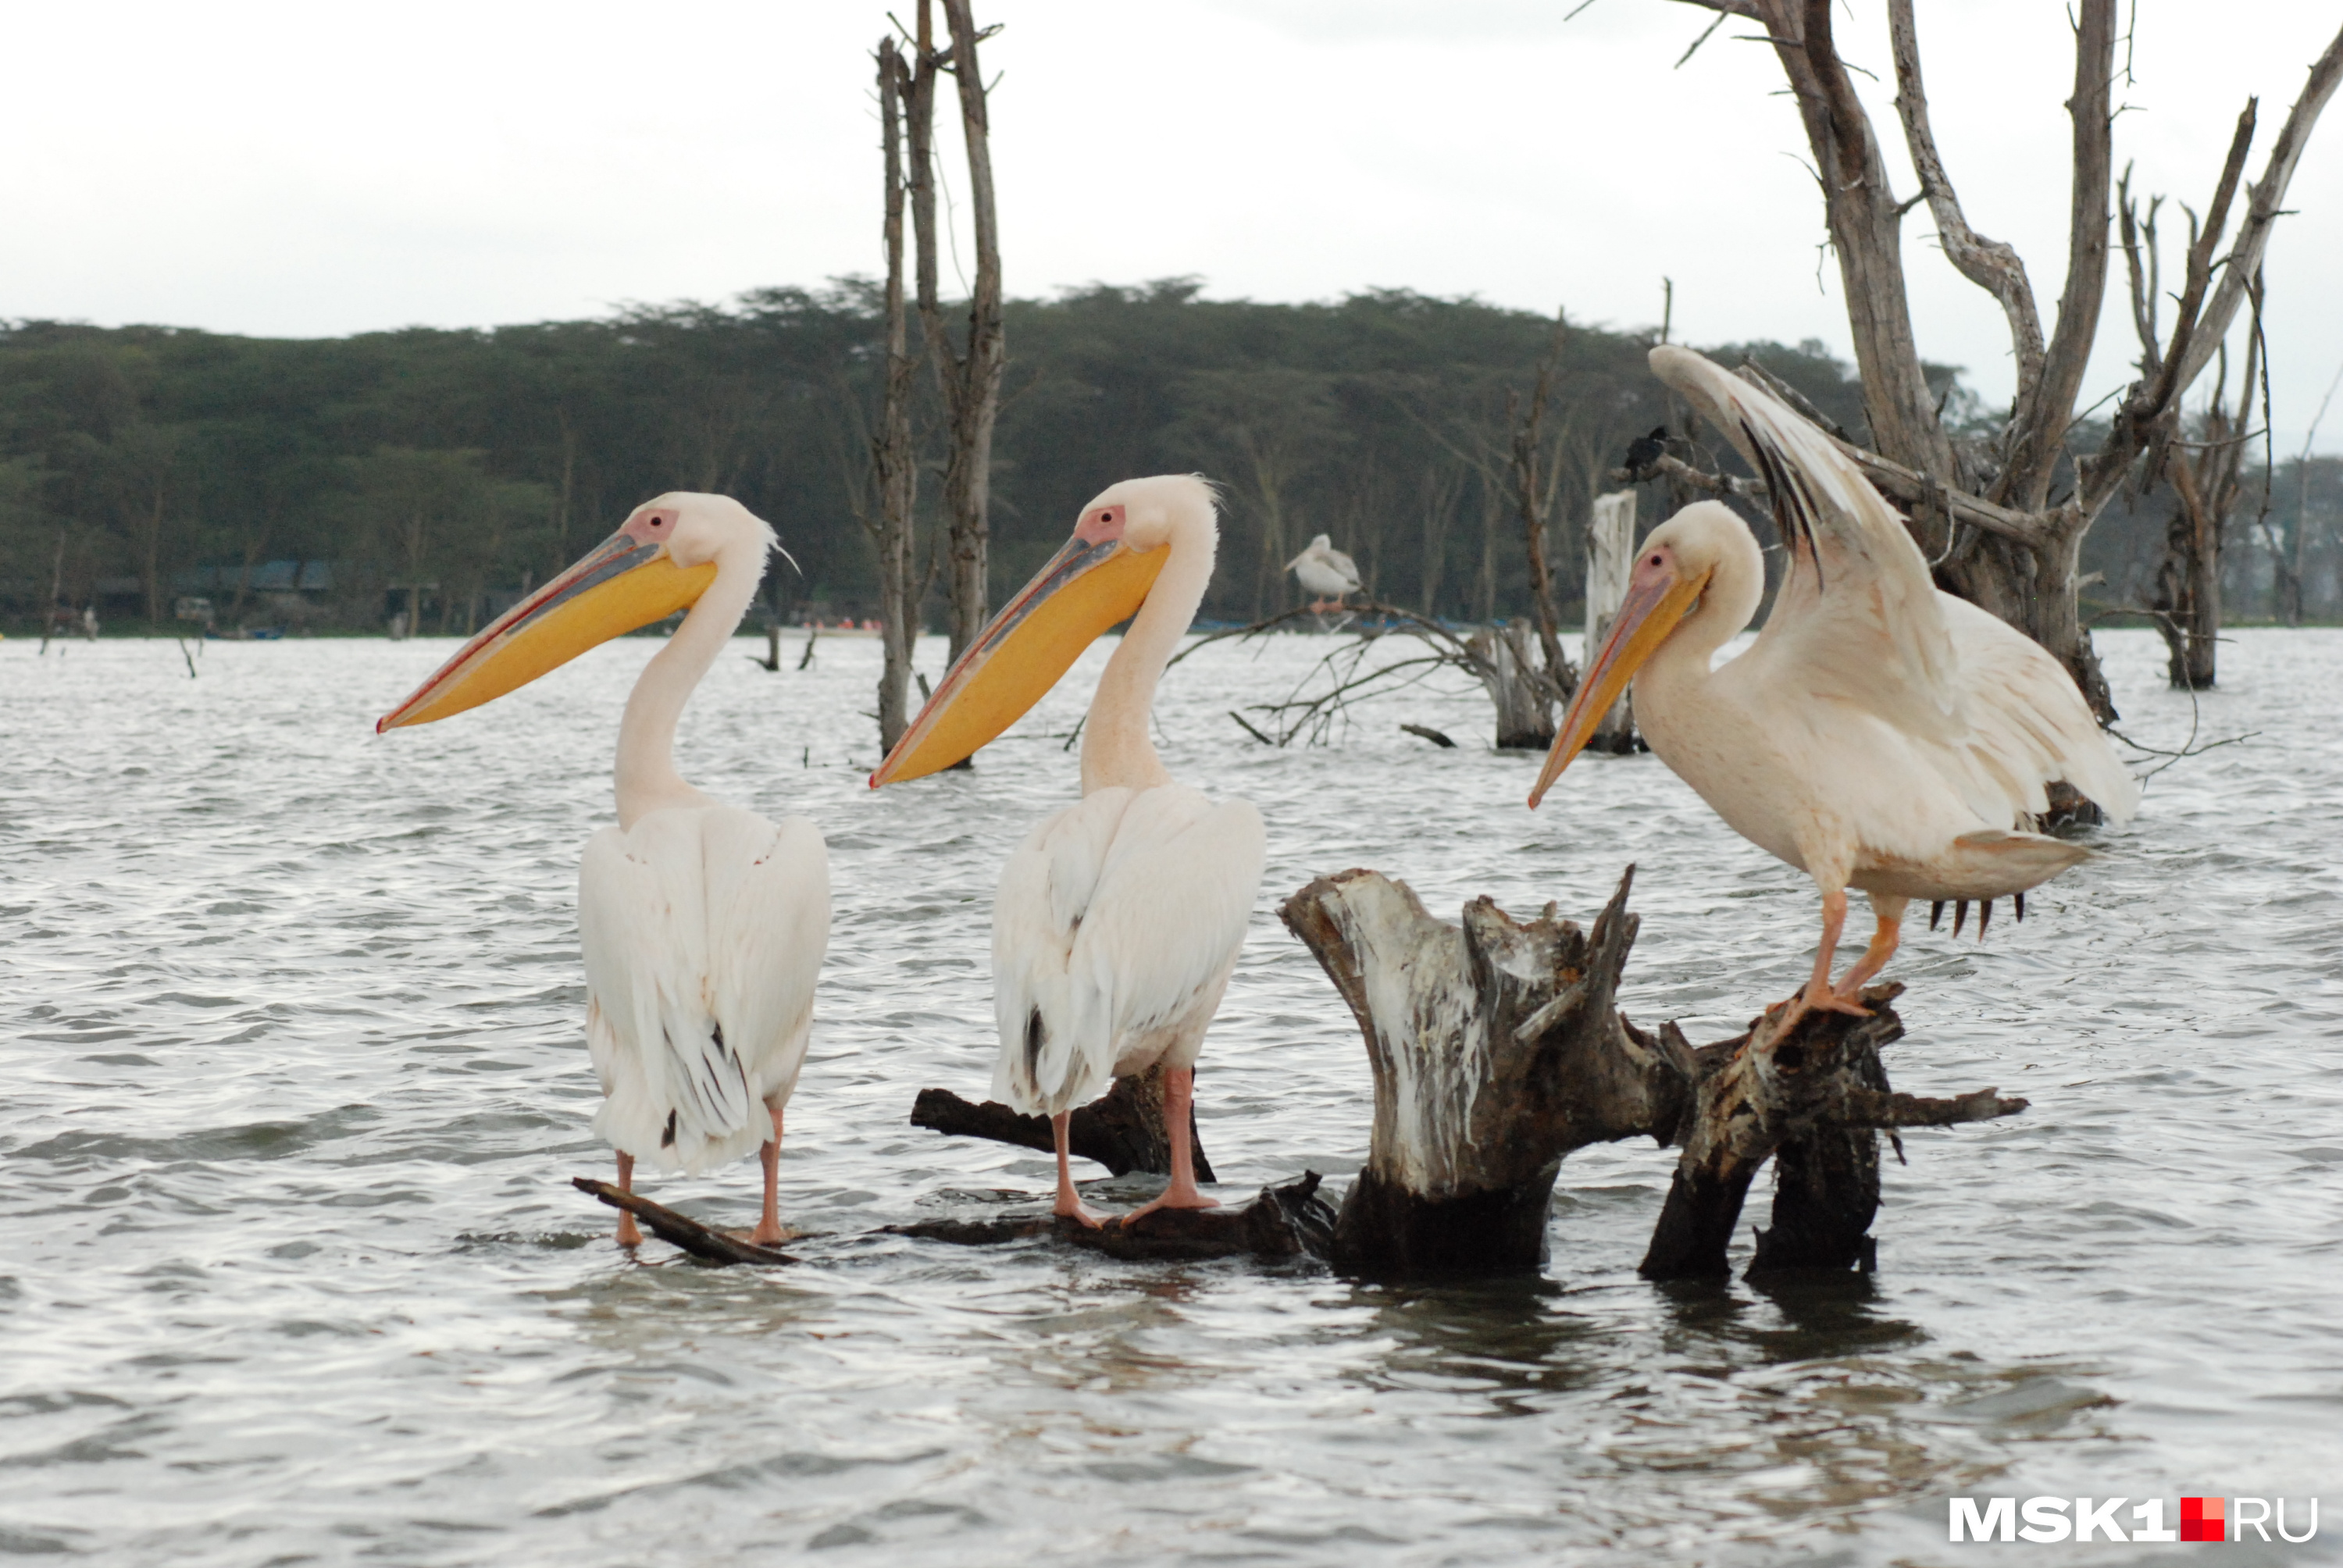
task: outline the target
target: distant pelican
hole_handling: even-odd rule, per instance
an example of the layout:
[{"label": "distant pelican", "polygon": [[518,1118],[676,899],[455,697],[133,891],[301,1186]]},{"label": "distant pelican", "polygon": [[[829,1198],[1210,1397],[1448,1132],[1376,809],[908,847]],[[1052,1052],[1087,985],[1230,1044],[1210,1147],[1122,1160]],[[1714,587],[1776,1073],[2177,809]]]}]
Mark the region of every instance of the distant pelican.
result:
[{"label": "distant pelican", "polygon": [[1322,533],[1314,537],[1310,545],[1285,568],[1294,573],[1302,588],[1320,597],[1308,608],[1315,613],[1341,608],[1341,600],[1362,588],[1362,579],[1352,556],[1332,548],[1330,536]]},{"label": "distant pelican", "polygon": [[1049,1114],[1056,1135],[1058,1213],[1097,1225],[1071,1183],[1067,1141],[1071,1110],[1101,1092],[1110,1079],[1163,1065],[1172,1179],[1161,1195],[1127,1218],[1160,1208],[1214,1207],[1195,1184],[1190,1131],[1194,1064],[1244,940],[1266,856],[1262,818],[1247,800],[1212,801],[1170,779],[1148,736],[1152,696],[1167,661],[1197,610],[1212,575],[1217,538],[1212,492],[1200,478],[1180,476],[1129,480],[1108,488],[1085,508],[1072,538],[979,636],[870,779],[872,788],[931,774],[972,754],[1030,709],[1099,634],[1129,617],[1131,623],[1102,674],[1082,732],[1081,802],[1045,819],[1009,859],[999,885],[993,919],[993,965],[1000,1051],[992,1094],[1026,1111]]},{"label": "distant pelican", "polygon": [[[712,799],[680,779],[670,756],[679,712],[752,603],[774,536],[766,525],[728,497],[670,492],[638,508],[616,535],[495,620],[377,726],[378,731],[444,719],[517,689],[601,642],[690,607],[690,612],[644,668],[627,703],[616,749],[617,822],[589,839],[580,869],[578,915],[588,980],[588,1045],[606,1098],[593,1126],[616,1147],[619,1187],[630,1191],[635,1159],[694,1173],[761,1146],[764,1202],[753,1241],[780,1241],[775,1187],[784,1110],[806,1054],[816,979],[826,949],[830,914],[826,846],[803,818],[773,822]],[[621,1214],[617,1239],[628,1246],[641,1240],[632,1216]]]},{"label": "distant pelican", "polygon": [[[1636,719],[1652,749],[1739,833],[1813,878],[1823,898],[1823,935],[1810,981],[1794,1002],[1791,1019],[1812,1008],[1864,1014],[1856,995],[1894,953],[1908,900],[1981,901],[1980,937],[1994,899],[2022,894],[2087,858],[2087,850],[2028,829],[2048,807],[2046,785],[2064,779],[2120,823],[2135,809],[2138,794],[2065,669],[2039,646],[1984,610],[1934,588],[1927,565],[1899,518],[1830,439],[1770,396],[1686,349],[1660,346],[1649,355],[1654,369],[1729,436],[1766,482],[1790,564],[1765,629],[1747,650],[1712,673],[1711,656],[1748,624],[1765,591],[1762,555],[1748,528],[1721,503],[1694,503],[1654,530],[1642,546],[1624,605],[1570,706],[1529,802],[1534,809],[1633,678]],[[1877,927],[1866,952],[1835,987],[1829,978],[1851,886],[1867,892]]]}]

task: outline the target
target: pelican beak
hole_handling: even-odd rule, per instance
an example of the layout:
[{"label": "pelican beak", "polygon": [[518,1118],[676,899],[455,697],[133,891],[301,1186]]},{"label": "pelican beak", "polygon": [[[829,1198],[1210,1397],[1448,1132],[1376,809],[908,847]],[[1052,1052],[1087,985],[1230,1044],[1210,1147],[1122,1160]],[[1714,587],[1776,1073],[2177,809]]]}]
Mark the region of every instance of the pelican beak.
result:
[{"label": "pelican beak", "polygon": [[871,788],[925,776],[960,762],[1001,733],[1040,700],[1096,638],[1137,612],[1171,554],[1168,547],[1135,551],[1120,538],[1088,541],[1078,532],[991,621],[960,658],[869,781]]},{"label": "pelican beak", "polygon": [[1641,667],[1663,644],[1703,595],[1712,573],[1704,571],[1688,578],[1670,572],[1632,584],[1602,648],[1583,677],[1558,729],[1556,739],[1527,802],[1533,809],[1578,752],[1582,750]]},{"label": "pelican beak", "polygon": [[665,542],[645,542],[622,530],[494,620],[377,725],[377,733],[449,717],[516,689],[604,641],[665,618],[696,602],[717,576],[715,562],[687,568],[675,564]]}]

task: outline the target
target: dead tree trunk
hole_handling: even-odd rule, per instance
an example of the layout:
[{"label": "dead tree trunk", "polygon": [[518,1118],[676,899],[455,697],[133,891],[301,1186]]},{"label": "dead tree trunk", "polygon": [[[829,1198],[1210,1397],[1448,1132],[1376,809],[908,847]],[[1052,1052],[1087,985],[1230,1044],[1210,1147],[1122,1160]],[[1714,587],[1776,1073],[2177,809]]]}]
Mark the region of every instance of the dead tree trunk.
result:
[{"label": "dead tree trunk", "polygon": [[61,594],[62,570],[66,541],[64,530],[59,529],[53,564],[52,588],[44,608],[40,655],[45,657],[51,637],[52,628],[55,624]]},{"label": "dead tree trunk", "polygon": [[1342,1203],[1332,1240],[1337,1264],[1362,1272],[1534,1271],[1544,1258],[1547,1207],[1563,1157],[1584,1144],[1650,1133],[1665,1143],[1688,1103],[1689,1068],[1672,1060],[1671,1049],[1629,1030],[1612,1001],[1638,922],[1624,909],[1633,869],[1589,933],[1547,911],[1527,924],[1514,922],[1484,898],[1466,905],[1462,928],[1432,918],[1407,886],[1360,869],[1309,883],[1282,906],[1283,921],[1317,956],[1362,1027],[1374,1079],[1375,1115],[1368,1161]]},{"label": "dead tree trunk", "polygon": [[1465,644],[1474,662],[1474,670],[1491,699],[1496,713],[1495,745],[1502,749],[1544,749],[1552,745],[1556,731],[1552,688],[1539,674],[1537,658],[1532,648],[1533,630],[1523,622],[1515,620],[1473,632]]},{"label": "dead tree trunk", "polygon": [[[1069,1123],[1069,1146],[1071,1155],[1101,1163],[1117,1176],[1134,1171],[1169,1175],[1170,1159],[1163,1111],[1162,1070],[1158,1066],[1137,1077],[1116,1079],[1105,1096],[1074,1111]],[[994,1101],[970,1102],[945,1089],[930,1088],[919,1092],[910,1117],[911,1124],[950,1135],[979,1137],[1045,1152],[1054,1152],[1054,1140],[1047,1117],[1022,1113]],[[1191,1141],[1197,1179],[1205,1183],[1217,1180],[1196,1132],[1192,1103]]]},{"label": "dead tree trunk", "polygon": [[1904,989],[1891,983],[1865,992],[1871,1018],[1813,1011],[1783,1031],[1778,1008],[1758,1021],[1750,1033],[1694,1052],[1694,1106],[1684,1125],[1683,1151],[1667,1200],[1638,1272],[1653,1280],[1721,1278],[1728,1273],[1727,1251],[1751,1181],[1768,1156],[1776,1160],[1777,1183],[1771,1229],[1760,1232],[1752,1274],[1794,1268],[1867,1268],[1873,1252],[1867,1231],[1879,1198],[1876,1129],[1952,1125],[2016,1114],[2027,1105],[1987,1089],[1953,1100],[1922,1099],[1891,1092],[1878,1049],[1902,1037],[1902,1022],[1888,1005]]},{"label": "dead tree trunk", "polygon": [[[2025,266],[2012,247],[1971,230],[1934,137],[1911,0],[1887,0],[1898,116],[1921,189],[1905,200],[1894,193],[1872,126],[1833,40],[1830,0],[1693,0],[1760,23],[1795,95],[1817,169],[1864,387],[1871,450],[1854,454],[1880,489],[1909,508],[1911,528],[1946,586],[2026,632],[2063,663],[2102,719],[2114,717],[2110,697],[2079,612],[2077,561],[2083,537],[2149,451],[2237,316],[2312,127],[2343,76],[2343,32],[2318,59],[2276,141],[2227,256],[2217,257],[2252,135],[2253,108],[2244,116],[2198,236],[2168,340],[2149,355],[2113,416],[2107,445],[2073,465],[2069,497],[2051,501],[2067,474],[2066,447],[2105,296],[2113,167],[2115,46],[2120,27],[2116,0],[2081,0],[2074,9],[2070,225],[2064,291],[2046,337]],[[1950,263],[2000,304],[2009,322],[2017,383],[2009,419],[1993,437],[1970,447],[1950,439],[1914,338],[1901,258],[1902,217],[1925,198]]]},{"label": "dead tree trunk", "polygon": [[1517,511],[1523,525],[1534,614],[1546,680],[1557,697],[1566,696],[1575,684],[1575,674],[1562,648],[1546,547],[1547,520],[1553,497],[1553,477],[1545,472],[1543,425],[1566,333],[1565,322],[1558,318],[1549,350],[1541,363],[1529,401],[1512,431],[1511,473]]},{"label": "dead tree trunk", "polygon": [[[2202,441],[2186,444],[2172,438],[2179,425],[2177,414],[2167,417],[2167,436],[2150,456],[2151,465],[2161,457],[2177,502],[2167,528],[2164,555],[2157,572],[2152,604],[2157,626],[2167,647],[2169,681],[2176,689],[2207,690],[2216,686],[2221,612],[2220,581],[2225,523],[2239,498],[2261,356],[2261,289],[2258,279],[2250,291],[2254,303],[2242,385],[2235,409],[2226,407],[2227,352],[2223,348],[2213,396],[2202,421]],[[2144,349],[2151,362],[2157,353],[2151,317],[2140,325]],[[2151,253],[2155,243],[2153,206],[2139,226],[2139,239]],[[2125,228],[2127,249],[2132,247],[2134,226],[2127,217]]]},{"label": "dead tree trunk", "polygon": [[890,752],[909,723],[908,703],[915,641],[919,628],[919,591],[914,580],[914,511],[918,479],[911,411],[916,361],[910,352],[904,276],[904,220],[903,117],[913,85],[913,73],[890,36],[881,41],[878,51],[885,195],[883,240],[887,266],[884,303],[886,347],[882,398],[878,428],[871,438],[883,661],[877,699],[881,752]]},{"label": "dead tree trunk", "polygon": [[[919,58],[910,90],[913,217],[917,232],[918,299],[926,346],[943,391],[948,435],[943,494],[947,528],[950,652],[955,661],[980,631],[987,618],[990,463],[1005,357],[1002,288],[993,178],[990,160],[987,89],[980,73],[977,45],[997,29],[976,27],[968,0],[943,0],[951,47],[940,53],[933,50],[930,0],[920,0],[917,38]],[[957,348],[950,337],[938,292],[936,218],[932,174],[934,77],[947,70],[956,78],[969,173],[975,265],[965,346]]]},{"label": "dead tree trunk", "polygon": [[[1627,593],[1635,550],[1636,495],[1632,489],[1597,497],[1590,523],[1585,589],[1585,623],[1581,668],[1590,669]],[[1634,749],[1632,698],[1624,693],[1600,722],[1587,749],[1622,754]]]},{"label": "dead tree trunk", "polygon": [[1867,1266],[1879,1182],[1874,1129],[1946,1125],[2011,1114],[2026,1107],[1986,1090],[1956,1100],[1924,1100],[1891,1092],[1877,1050],[1902,1031],[1885,1005],[1902,988],[1875,988],[1873,1018],[1818,1012],[1781,1031],[1778,1009],[1746,1035],[1694,1050],[1671,1023],[1646,1036],[1614,1010],[1615,990],[1638,924],[1625,910],[1633,867],[1589,931],[1546,912],[1526,923],[1513,921],[1483,898],[1466,905],[1461,928],[1432,918],[1406,886],[1362,869],[1313,882],[1285,901],[1282,919],[1318,958],[1360,1023],[1374,1078],[1375,1116],[1367,1162],[1343,1201],[1331,1241],[1336,1265],[1361,1273],[1531,1271],[1544,1258],[1547,1207],[1562,1159],[1583,1145],[1644,1135],[1684,1148],[1641,1271],[1654,1280],[1719,1276],[1750,1181],[1769,1156],[1780,1169],[1772,1227],[1761,1235],[1755,1271]]}]

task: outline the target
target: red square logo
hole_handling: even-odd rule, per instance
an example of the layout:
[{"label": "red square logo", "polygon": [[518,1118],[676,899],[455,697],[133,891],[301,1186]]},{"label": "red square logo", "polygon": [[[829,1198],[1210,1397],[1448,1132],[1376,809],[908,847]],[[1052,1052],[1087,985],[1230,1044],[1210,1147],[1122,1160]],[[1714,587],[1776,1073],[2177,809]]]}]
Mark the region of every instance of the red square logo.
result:
[{"label": "red square logo", "polygon": [[2225,1499],[2218,1497],[2184,1497],[2180,1500],[2179,1533],[2182,1542],[2217,1542],[2226,1540]]}]

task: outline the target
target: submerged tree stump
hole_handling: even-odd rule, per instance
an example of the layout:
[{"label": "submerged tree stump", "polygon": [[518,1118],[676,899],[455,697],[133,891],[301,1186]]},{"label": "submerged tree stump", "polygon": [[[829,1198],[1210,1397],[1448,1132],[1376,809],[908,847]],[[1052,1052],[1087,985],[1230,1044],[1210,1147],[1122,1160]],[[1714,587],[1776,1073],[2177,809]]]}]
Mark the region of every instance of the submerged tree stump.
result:
[{"label": "submerged tree stump", "polygon": [[1586,1144],[1645,1135],[1684,1150],[1640,1271],[1652,1280],[1721,1277],[1750,1182],[1769,1157],[1778,1171],[1771,1227],[1760,1231],[1751,1272],[1869,1267],[1880,1188],[1875,1130],[1990,1120],[2026,1108],[1989,1090],[1949,1101],[1892,1093],[1878,1050],[1903,1032],[1891,1003],[1901,986],[1869,990],[1873,1017],[1814,1012],[1785,1031],[1778,1007],[1742,1036],[1695,1050],[1671,1022],[1648,1036],[1614,1010],[1615,990],[1638,925],[1626,908],[1633,867],[1589,931],[1557,918],[1552,904],[1534,920],[1517,923],[1484,898],[1466,904],[1461,926],[1433,919],[1405,885],[1356,869],[1310,883],[1282,906],[1284,921],[1318,958],[1361,1025],[1374,1080],[1375,1114],[1367,1162],[1342,1203],[1331,1241],[1336,1265],[1364,1274],[1534,1271],[1545,1259],[1547,1211],[1562,1159]]},{"label": "submerged tree stump", "polygon": [[1465,644],[1496,712],[1495,746],[1501,749],[1544,749],[1553,744],[1555,733],[1553,689],[1542,673],[1535,649],[1535,633],[1528,622],[1517,619],[1473,633]]},{"label": "submerged tree stump", "polygon": [[1590,932],[1556,918],[1552,905],[1535,920],[1516,923],[1484,897],[1465,905],[1462,927],[1433,919],[1406,885],[1363,869],[1313,881],[1286,901],[1280,914],[1324,967],[1362,1027],[1373,1075],[1375,1111],[1368,1161],[1342,1204],[1332,1238],[1335,1262],[1361,1272],[1534,1270],[1544,1260],[1547,1207],[1563,1157],[1584,1144],[1647,1134],[1667,1143],[1690,1104],[1691,1069],[1674,1040],[1644,1037],[1616,1013],[1613,998],[1638,923],[1625,910],[1633,868]]},{"label": "submerged tree stump", "polygon": [[1891,1092],[1878,1050],[1904,1033],[1891,1003],[1905,988],[1890,984],[1870,988],[1862,996],[1873,1017],[1809,1012],[1785,1031],[1779,1026],[1786,1007],[1772,1009],[1745,1034],[1694,1053],[1694,1106],[1685,1123],[1682,1156],[1639,1273],[1653,1280],[1721,1278],[1730,1273],[1726,1253],[1752,1180],[1768,1156],[1777,1162],[1772,1227],[1759,1231],[1751,1275],[1799,1268],[1868,1268],[1874,1253],[1868,1229],[1880,1198],[1876,1130],[1952,1125],[2016,1114],[2028,1103],[1985,1090],[1956,1099],[1926,1099]]},{"label": "submerged tree stump", "polygon": [[[1116,1079],[1106,1095],[1072,1111],[1068,1128],[1071,1154],[1105,1166],[1113,1176],[1138,1172],[1169,1175],[1170,1157],[1163,1111],[1162,1068],[1156,1066],[1140,1076]],[[910,1124],[950,1135],[978,1137],[1053,1154],[1054,1141],[1049,1118],[1020,1112],[995,1101],[970,1102],[948,1090],[929,1087],[916,1095]],[[1190,1131],[1196,1179],[1202,1183],[1217,1180],[1196,1131],[1192,1103]]]}]

